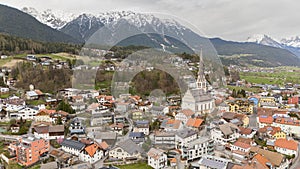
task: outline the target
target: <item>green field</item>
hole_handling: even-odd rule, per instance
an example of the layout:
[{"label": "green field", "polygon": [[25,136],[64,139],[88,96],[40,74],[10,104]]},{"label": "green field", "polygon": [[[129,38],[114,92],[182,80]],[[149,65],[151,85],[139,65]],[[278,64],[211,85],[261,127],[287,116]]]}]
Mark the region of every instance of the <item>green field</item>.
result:
[{"label": "green field", "polygon": [[275,69],[274,67],[274,72],[240,72],[240,78],[252,83],[263,84],[276,84],[283,85],[286,83],[300,83],[300,68],[294,67],[276,67]]},{"label": "green field", "polygon": [[127,165],[115,166],[121,169],[152,169],[152,167],[148,166],[147,163],[139,163],[135,164],[129,164]]}]

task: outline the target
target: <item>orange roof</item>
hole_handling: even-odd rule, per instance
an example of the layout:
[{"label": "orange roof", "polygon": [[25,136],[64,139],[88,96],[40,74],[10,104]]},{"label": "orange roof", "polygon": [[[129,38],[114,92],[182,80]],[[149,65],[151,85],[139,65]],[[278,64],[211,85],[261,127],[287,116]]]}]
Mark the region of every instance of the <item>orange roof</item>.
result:
[{"label": "orange roof", "polygon": [[170,163],[176,163],[177,162],[176,158],[171,158],[170,161]]},{"label": "orange roof", "polygon": [[298,150],[298,146],[297,142],[293,140],[281,139],[277,139],[275,142],[275,147],[285,148],[286,149],[293,150],[297,151]]},{"label": "orange roof", "polygon": [[56,112],[56,110],[55,110],[41,109],[38,114],[39,115],[48,115],[52,114]]},{"label": "orange roof", "polygon": [[240,147],[246,149],[250,148],[251,146],[248,144],[240,141],[236,141],[234,144],[234,146]]},{"label": "orange roof", "polygon": [[168,119],[168,122],[167,120],[166,124],[171,125],[172,124],[173,125],[172,128],[177,129],[180,127],[181,121],[179,120],[172,119]]},{"label": "orange roof", "polygon": [[271,135],[275,135],[276,133],[281,132],[281,128],[279,127],[273,127],[272,125],[272,131],[270,133]]},{"label": "orange roof", "polygon": [[300,121],[299,120],[295,120],[291,118],[277,118],[275,121],[275,123],[285,124],[290,125],[299,126],[300,125]]},{"label": "orange roof", "polygon": [[98,151],[96,150],[100,147],[96,144],[92,144],[88,146],[85,148],[85,150],[89,155],[91,157],[95,156],[93,155]]},{"label": "orange roof", "polygon": [[195,114],[192,110],[188,109],[184,109],[183,111],[182,109],[182,113],[186,115],[187,116],[191,116]]},{"label": "orange roof", "polygon": [[100,95],[95,98],[100,98],[98,99],[103,98],[106,100],[112,100],[113,98],[113,96],[108,95],[110,96],[106,95]]},{"label": "orange roof", "polygon": [[204,120],[199,118],[189,118],[186,125],[190,127],[195,127],[196,128],[200,127]]},{"label": "orange roof", "polygon": [[265,165],[268,163],[272,164],[268,159],[260,154],[256,154],[253,158],[252,162],[253,160],[254,162],[254,160],[258,162],[259,162],[259,164],[263,166],[265,168],[269,168]]},{"label": "orange roof", "polygon": [[273,117],[269,116],[259,116],[259,122],[262,123],[272,124],[273,122]]}]

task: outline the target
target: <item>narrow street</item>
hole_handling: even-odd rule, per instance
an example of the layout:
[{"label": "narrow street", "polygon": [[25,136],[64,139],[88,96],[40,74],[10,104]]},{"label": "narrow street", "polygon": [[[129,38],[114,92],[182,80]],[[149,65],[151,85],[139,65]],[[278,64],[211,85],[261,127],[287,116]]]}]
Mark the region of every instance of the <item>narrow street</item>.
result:
[{"label": "narrow street", "polygon": [[289,168],[292,169],[300,169],[300,150],[299,152],[300,148],[300,144],[298,141],[298,155],[297,155],[295,160],[296,162]]}]

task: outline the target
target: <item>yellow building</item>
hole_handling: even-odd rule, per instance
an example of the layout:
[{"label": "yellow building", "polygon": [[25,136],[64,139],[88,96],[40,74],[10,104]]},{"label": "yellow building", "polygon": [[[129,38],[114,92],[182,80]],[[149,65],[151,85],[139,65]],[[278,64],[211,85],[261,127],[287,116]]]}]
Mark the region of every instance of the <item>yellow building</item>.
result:
[{"label": "yellow building", "polygon": [[261,107],[276,107],[276,102],[274,97],[261,97],[259,100],[258,106]]},{"label": "yellow building", "polygon": [[143,112],[141,111],[136,111],[132,112],[132,119],[135,120],[139,120],[143,119]]},{"label": "yellow building", "polygon": [[281,131],[277,131],[273,130],[270,134],[273,139],[286,139],[286,133],[285,133]]},{"label": "yellow building", "polygon": [[252,114],[254,109],[254,102],[246,99],[240,98],[236,98],[238,99],[231,100],[227,100],[226,103],[229,107],[229,111],[232,112],[243,113],[248,114]]}]

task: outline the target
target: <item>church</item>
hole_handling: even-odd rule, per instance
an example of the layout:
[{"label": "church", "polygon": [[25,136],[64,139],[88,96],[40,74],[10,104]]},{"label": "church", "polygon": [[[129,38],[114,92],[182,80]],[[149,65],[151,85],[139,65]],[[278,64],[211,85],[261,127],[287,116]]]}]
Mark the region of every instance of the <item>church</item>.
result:
[{"label": "church", "polygon": [[215,101],[213,97],[207,92],[208,85],[206,80],[205,78],[204,69],[204,65],[202,56],[202,52],[201,50],[198,75],[195,87],[190,87],[186,92],[182,99],[182,103],[181,108],[184,109],[190,109],[196,113],[197,114],[205,114],[210,113],[214,110],[215,106]]}]

